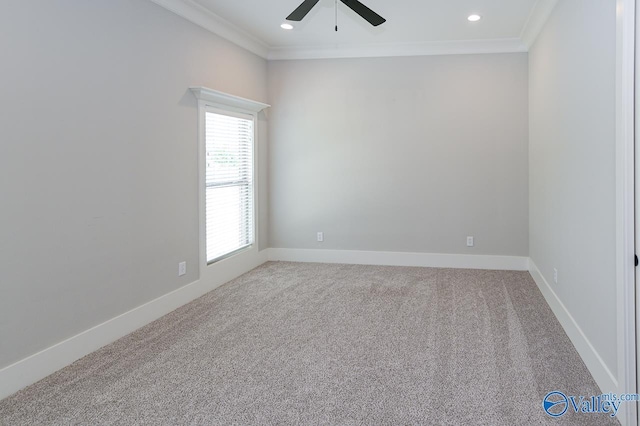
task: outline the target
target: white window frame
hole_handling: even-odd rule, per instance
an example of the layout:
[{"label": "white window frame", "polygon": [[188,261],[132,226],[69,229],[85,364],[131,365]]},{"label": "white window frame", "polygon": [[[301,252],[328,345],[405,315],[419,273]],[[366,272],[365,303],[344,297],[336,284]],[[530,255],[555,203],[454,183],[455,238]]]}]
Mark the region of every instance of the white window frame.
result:
[{"label": "white window frame", "polygon": [[[203,213],[205,216],[205,253],[207,265],[210,265],[242,252],[250,249],[256,243],[257,223],[257,211],[256,204],[257,200],[256,193],[256,173],[257,171],[255,153],[256,155],[256,135],[255,128],[257,124],[257,117],[252,114],[241,113],[207,105],[204,107],[205,111],[205,121],[206,119],[206,114],[209,113],[246,120],[252,122],[253,132],[251,143],[252,156],[251,169],[252,177],[251,179],[252,209],[251,213],[252,217],[251,222],[253,227],[249,230],[251,243],[240,247],[232,251],[228,252],[213,259],[209,260],[208,255],[208,250],[206,246],[207,237],[206,232],[206,216],[207,212],[206,193],[206,177],[205,180],[205,192],[204,196],[205,202],[205,209]],[[205,157],[206,155],[206,128],[205,130]],[[206,163],[206,158],[203,158],[202,163]]]},{"label": "white window frame", "polygon": [[[240,255],[259,246],[259,202],[258,168],[259,148],[258,114],[270,105],[231,95],[203,87],[191,87],[190,89],[198,100],[198,168],[199,190],[199,240],[200,264],[203,269],[213,266]],[[205,168],[206,154],[206,135],[205,128],[207,112],[210,112],[245,118],[253,117],[253,230],[253,244],[231,253],[210,263],[207,261],[206,244],[206,172]]]}]

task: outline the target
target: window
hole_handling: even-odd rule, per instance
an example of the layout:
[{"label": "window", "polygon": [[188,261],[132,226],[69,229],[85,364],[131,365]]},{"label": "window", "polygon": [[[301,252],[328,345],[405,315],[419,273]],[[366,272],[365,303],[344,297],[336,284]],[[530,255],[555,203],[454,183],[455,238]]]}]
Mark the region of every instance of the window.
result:
[{"label": "window", "polygon": [[207,262],[210,263],[253,244],[254,240],[253,224],[254,220],[253,202],[254,198],[253,167],[254,121],[252,116],[214,112],[207,110],[205,114],[205,209]]},{"label": "window", "polygon": [[189,88],[198,100],[199,146],[200,216],[200,257],[202,266],[211,265],[218,261],[236,254],[254,256],[258,252],[256,237],[257,198],[255,177],[257,172],[256,158],[259,143],[255,140],[257,133],[258,114],[269,105],[202,87]]}]

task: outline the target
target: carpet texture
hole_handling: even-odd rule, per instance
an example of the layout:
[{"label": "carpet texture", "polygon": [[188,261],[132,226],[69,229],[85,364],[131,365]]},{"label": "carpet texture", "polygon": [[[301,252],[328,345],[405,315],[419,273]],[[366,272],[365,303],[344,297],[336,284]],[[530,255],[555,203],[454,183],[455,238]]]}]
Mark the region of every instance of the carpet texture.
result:
[{"label": "carpet texture", "polygon": [[542,399],[549,391],[558,390],[568,395],[598,395],[600,391],[527,272],[491,271],[270,262],[215,290],[143,328],[87,356],[68,367],[0,402],[0,423],[7,425],[65,424],[297,424],[562,425],[566,424],[593,425],[620,424],[607,414],[575,414],[571,408],[562,418],[553,419],[542,410]]}]

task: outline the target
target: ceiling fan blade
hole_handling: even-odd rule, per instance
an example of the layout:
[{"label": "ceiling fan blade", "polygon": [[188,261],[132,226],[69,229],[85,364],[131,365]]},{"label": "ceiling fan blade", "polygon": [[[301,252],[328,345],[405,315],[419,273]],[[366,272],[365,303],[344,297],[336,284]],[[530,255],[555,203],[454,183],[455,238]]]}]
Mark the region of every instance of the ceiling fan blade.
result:
[{"label": "ceiling fan blade", "polygon": [[342,0],[340,1],[350,8],[364,19],[368,21],[372,26],[378,26],[387,21],[386,20],[363,4],[357,0]]},{"label": "ceiling fan blade", "polygon": [[301,4],[285,19],[292,21],[301,21],[320,0],[306,0]]}]

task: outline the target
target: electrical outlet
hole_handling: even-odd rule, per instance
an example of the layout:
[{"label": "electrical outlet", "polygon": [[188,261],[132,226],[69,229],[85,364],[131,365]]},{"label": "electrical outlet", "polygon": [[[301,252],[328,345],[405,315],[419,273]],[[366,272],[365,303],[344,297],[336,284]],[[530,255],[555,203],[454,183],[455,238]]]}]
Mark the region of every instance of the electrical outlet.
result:
[{"label": "electrical outlet", "polygon": [[323,242],[324,240],[324,236],[323,232],[318,232],[317,235],[317,241],[319,242]]},{"label": "electrical outlet", "polygon": [[555,284],[558,284],[558,271],[555,267],[553,270],[553,279]]},{"label": "electrical outlet", "polygon": [[467,236],[467,247],[474,247],[474,237],[472,236]]},{"label": "electrical outlet", "polygon": [[186,275],[187,269],[186,261],[184,261],[179,263],[178,272],[178,276],[182,276]]}]

